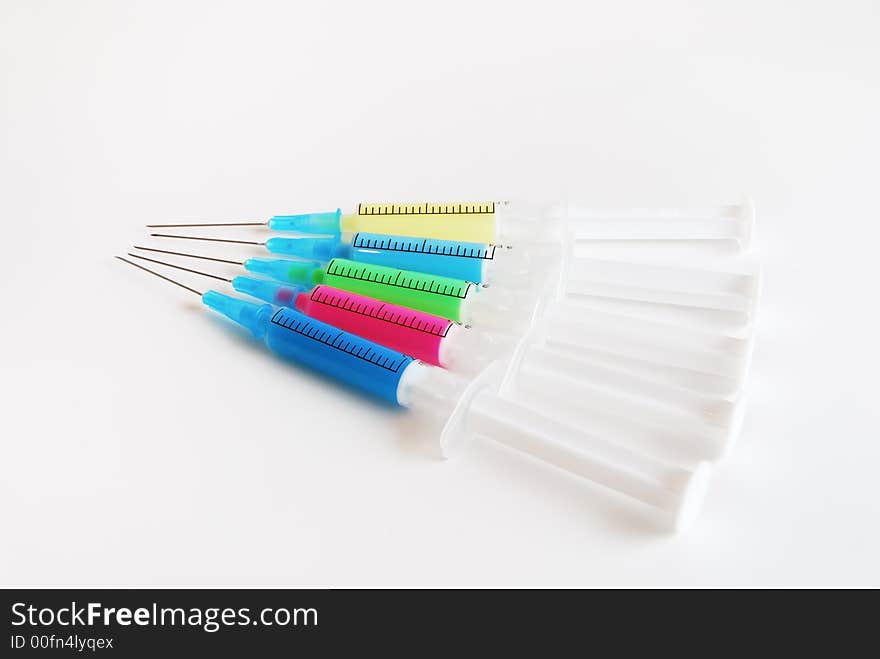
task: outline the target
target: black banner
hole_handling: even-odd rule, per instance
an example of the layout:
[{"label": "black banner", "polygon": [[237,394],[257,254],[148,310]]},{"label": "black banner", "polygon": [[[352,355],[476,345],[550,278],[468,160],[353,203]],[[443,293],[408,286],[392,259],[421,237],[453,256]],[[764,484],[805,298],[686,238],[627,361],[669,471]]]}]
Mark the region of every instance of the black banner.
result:
[{"label": "black banner", "polygon": [[[746,649],[755,647],[749,639],[759,639],[765,652],[776,638],[781,649],[791,650],[791,643],[808,631],[818,641],[818,634],[833,631],[834,610],[839,614],[842,608],[809,606],[802,593],[779,594],[699,591],[487,591],[417,590],[405,591],[252,589],[166,590],[162,589],[52,590],[2,590],[6,633],[0,657],[29,655],[145,657],[203,655],[211,651],[226,656],[270,656],[306,651],[310,653],[375,652],[394,649],[413,654],[443,648],[470,655],[477,647],[496,652],[502,647],[544,650],[578,648],[587,651],[610,647],[619,652],[644,647],[665,655],[692,638],[713,638],[729,650],[738,645]],[[871,628],[868,610],[848,619],[847,634],[836,639],[839,646],[854,644],[858,636]],[[802,606],[779,601],[793,598]]]}]

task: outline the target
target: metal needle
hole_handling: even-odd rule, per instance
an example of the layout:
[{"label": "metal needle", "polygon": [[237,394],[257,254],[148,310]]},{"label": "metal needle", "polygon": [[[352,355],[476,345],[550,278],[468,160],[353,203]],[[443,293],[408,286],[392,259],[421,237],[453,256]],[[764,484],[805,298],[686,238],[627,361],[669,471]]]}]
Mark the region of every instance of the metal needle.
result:
[{"label": "metal needle", "polygon": [[168,277],[131,261],[120,256],[114,256],[118,259],[135,267],[145,271],[164,280],[176,285],[200,296],[204,295],[203,293]]},{"label": "metal needle", "polygon": [[217,242],[265,246],[266,242],[225,239],[209,238],[203,237],[187,236],[155,233],[151,233],[150,236],[155,237],[159,237],[183,239]]},{"label": "metal needle", "polygon": [[150,262],[166,266],[188,272],[195,274],[197,274],[226,282],[231,283],[231,279],[211,274],[177,265],[161,261],[130,253],[127,254],[134,258],[145,260]]},{"label": "metal needle", "polygon": [[207,260],[243,266],[246,263],[232,260],[206,256],[202,256],[179,252],[146,247],[134,245],[132,248],[141,250],[160,253]]},{"label": "metal needle", "polygon": [[214,223],[191,223],[169,224],[156,224],[146,225],[147,228],[168,228],[191,227],[209,227],[232,226],[268,226],[268,221],[265,222],[236,222]]}]

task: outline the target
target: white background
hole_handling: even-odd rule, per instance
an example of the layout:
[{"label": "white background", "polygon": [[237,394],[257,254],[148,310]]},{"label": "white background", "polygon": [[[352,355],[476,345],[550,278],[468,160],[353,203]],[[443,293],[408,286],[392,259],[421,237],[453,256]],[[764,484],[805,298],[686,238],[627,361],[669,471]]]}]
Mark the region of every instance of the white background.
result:
[{"label": "white background", "polygon": [[[876,2],[398,2],[53,2],[1,0],[0,73],[2,80],[0,331],[0,583],[11,584],[154,585],[880,585],[880,433],[878,429],[878,154],[880,150],[880,13]],[[656,533],[626,505],[486,443],[453,463],[438,460],[431,437],[406,437],[399,416],[282,363],[200,311],[197,298],[111,259],[145,236],[144,223],[182,218],[264,218],[276,213],[351,207],[358,201],[520,197],[577,199],[596,206],[701,205],[735,200],[741,191],[752,193],[759,211],[756,253],[764,260],[766,281],[748,417],[735,454],[717,470],[700,520],[681,538]],[[216,253],[248,255],[232,246]]]}]

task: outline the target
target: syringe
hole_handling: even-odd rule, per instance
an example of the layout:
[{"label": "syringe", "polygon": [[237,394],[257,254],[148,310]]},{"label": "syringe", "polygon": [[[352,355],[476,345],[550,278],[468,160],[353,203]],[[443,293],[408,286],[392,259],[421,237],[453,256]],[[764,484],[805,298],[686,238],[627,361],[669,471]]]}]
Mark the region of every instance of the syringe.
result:
[{"label": "syringe", "polygon": [[250,241],[161,233],[151,233],[152,237],[169,238],[262,246],[274,254],[327,262],[337,257],[362,263],[396,268],[486,284],[493,282],[509,286],[526,287],[533,285],[554,262],[558,264],[562,257],[559,246],[541,245],[517,248],[492,244],[360,232],[338,236],[321,236],[272,237],[264,241]]},{"label": "syringe", "polygon": [[[334,235],[362,232],[501,244],[512,244],[559,241],[566,231],[576,240],[731,240],[746,248],[750,240],[754,219],[754,209],[750,200],[746,199],[739,204],[700,209],[639,209],[603,210],[565,204],[531,204],[520,202],[470,202],[397,204],[393,203],[359,204],[355,212],[343,213],[340,208],[335,211],[276,216],[264,222],[242,223],[212,223],[208,225],[267,225],[271,230]],[[174,226],[199,226],[199,224],[179,224]]]},{"label": "syringe", "polygon": [[[344,258],[355,261],[451,277],[484,284],[499,282],[509,285],[526,286],[535,279],[537,271],[546,270],[548,261],[561,259],[558,247],[547,245],[507,245],[361,232],[329,236],[272,237],[264,243],[269,251],[277,254],[326,262],[334,258]],[[152,228],[169,228],[185,226],[219,226],[213,223],[205,224],[177,224],[147,225]],[[150,234],[159,237],[174,237],[195,240],[199,237],[164,234]],[[221,226],[241,226],[242,222],[218,225]]]},{"label": "syringe", "polygon": [[365,204],[359,204],[356,212],[343,214],[340,208],[335,211],[273,216],[268,220],[260,222],[224,222],[147,225],[151,227],[235,226],[267,226],[272,231],[307,233],[323,235],[364,232],[395,235],[420,236],[426,238],[483,243],[501,242],[495,239],[501,235],[496,229],[496,202],[472,202],[468,203]]},{"label": "syringe", "polygon": [[[307,291],[304,285],[290,285],[245,277],[229,278],[131,254],[137,258],[231,283],[236,290],[272,303],[293,306],[306,314],[418,358],[462,372],[475,373],[492,361],[509,354],[523,334],[531,328],[552,348],[566,351],[574,364],[581,364],[585,374],[590,367],[609,366],[652,380],[694,390],[709,396],[732,396],[740,389],[747,369],[750,342],[617,315],[590,311],[547,296],[539,299],[529,311],[531,316],[519,323],[508,317],[507,323],[480,327],[463,327],[446,319],[321,284]],[[137,246],[141,250],[219,261],[238,265],[242,262]]]},{"label": "syringe", "polygon": [[116,258],[200,296],[204,304],[248,329],[273,352],[397,405],[405,406],[446,420],[440,443],[446,454],[455,442],[473,434],[486,437],[580,477],[590,480],[662,511],[678,531],[694,519],[704,494],[710,472],[708,464],[702,462],[693,470],[672,466],[558,422],[528,405],[518,404],[500,395],[496,375],[505,369],[490,368],[472,383],[445,370],[435,368],[287,308],[251,303],[210,290],[204,293],[121,257]]},{"label": "syringe", "polygon": [[[241,262],[233,262],[249,271],[267,276],[278,281],[307,286],[322,284],[446,318],[464,324],[478,323],[487,326],[503,326],[507,318],[521,316],[523,307],[534,301],[538,293],[537,289],[521,290],[500,286],[481,286],[469,281],[395,268],[359,263],[345,259],[335,258],[326,263],[250,258]],[[165,250],[167,253],[196,258],[201,256]]]}]

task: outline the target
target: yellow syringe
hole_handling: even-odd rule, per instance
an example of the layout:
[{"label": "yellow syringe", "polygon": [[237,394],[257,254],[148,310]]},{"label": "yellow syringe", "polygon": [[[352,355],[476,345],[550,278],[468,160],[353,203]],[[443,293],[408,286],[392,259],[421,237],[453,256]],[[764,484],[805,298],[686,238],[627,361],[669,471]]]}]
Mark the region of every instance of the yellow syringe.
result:
[{"label": "yellow syringe", "polygon": [[438,239],[488,243],[496,240],[496,202],[455,202],[451,203],[360,203],[354,212],[344,213],[340,210],[325,212],[274,216],[269,221],[269,228],[273,230],[325,234],[332,234],[365,232],[384,234],[417,236]]}]

